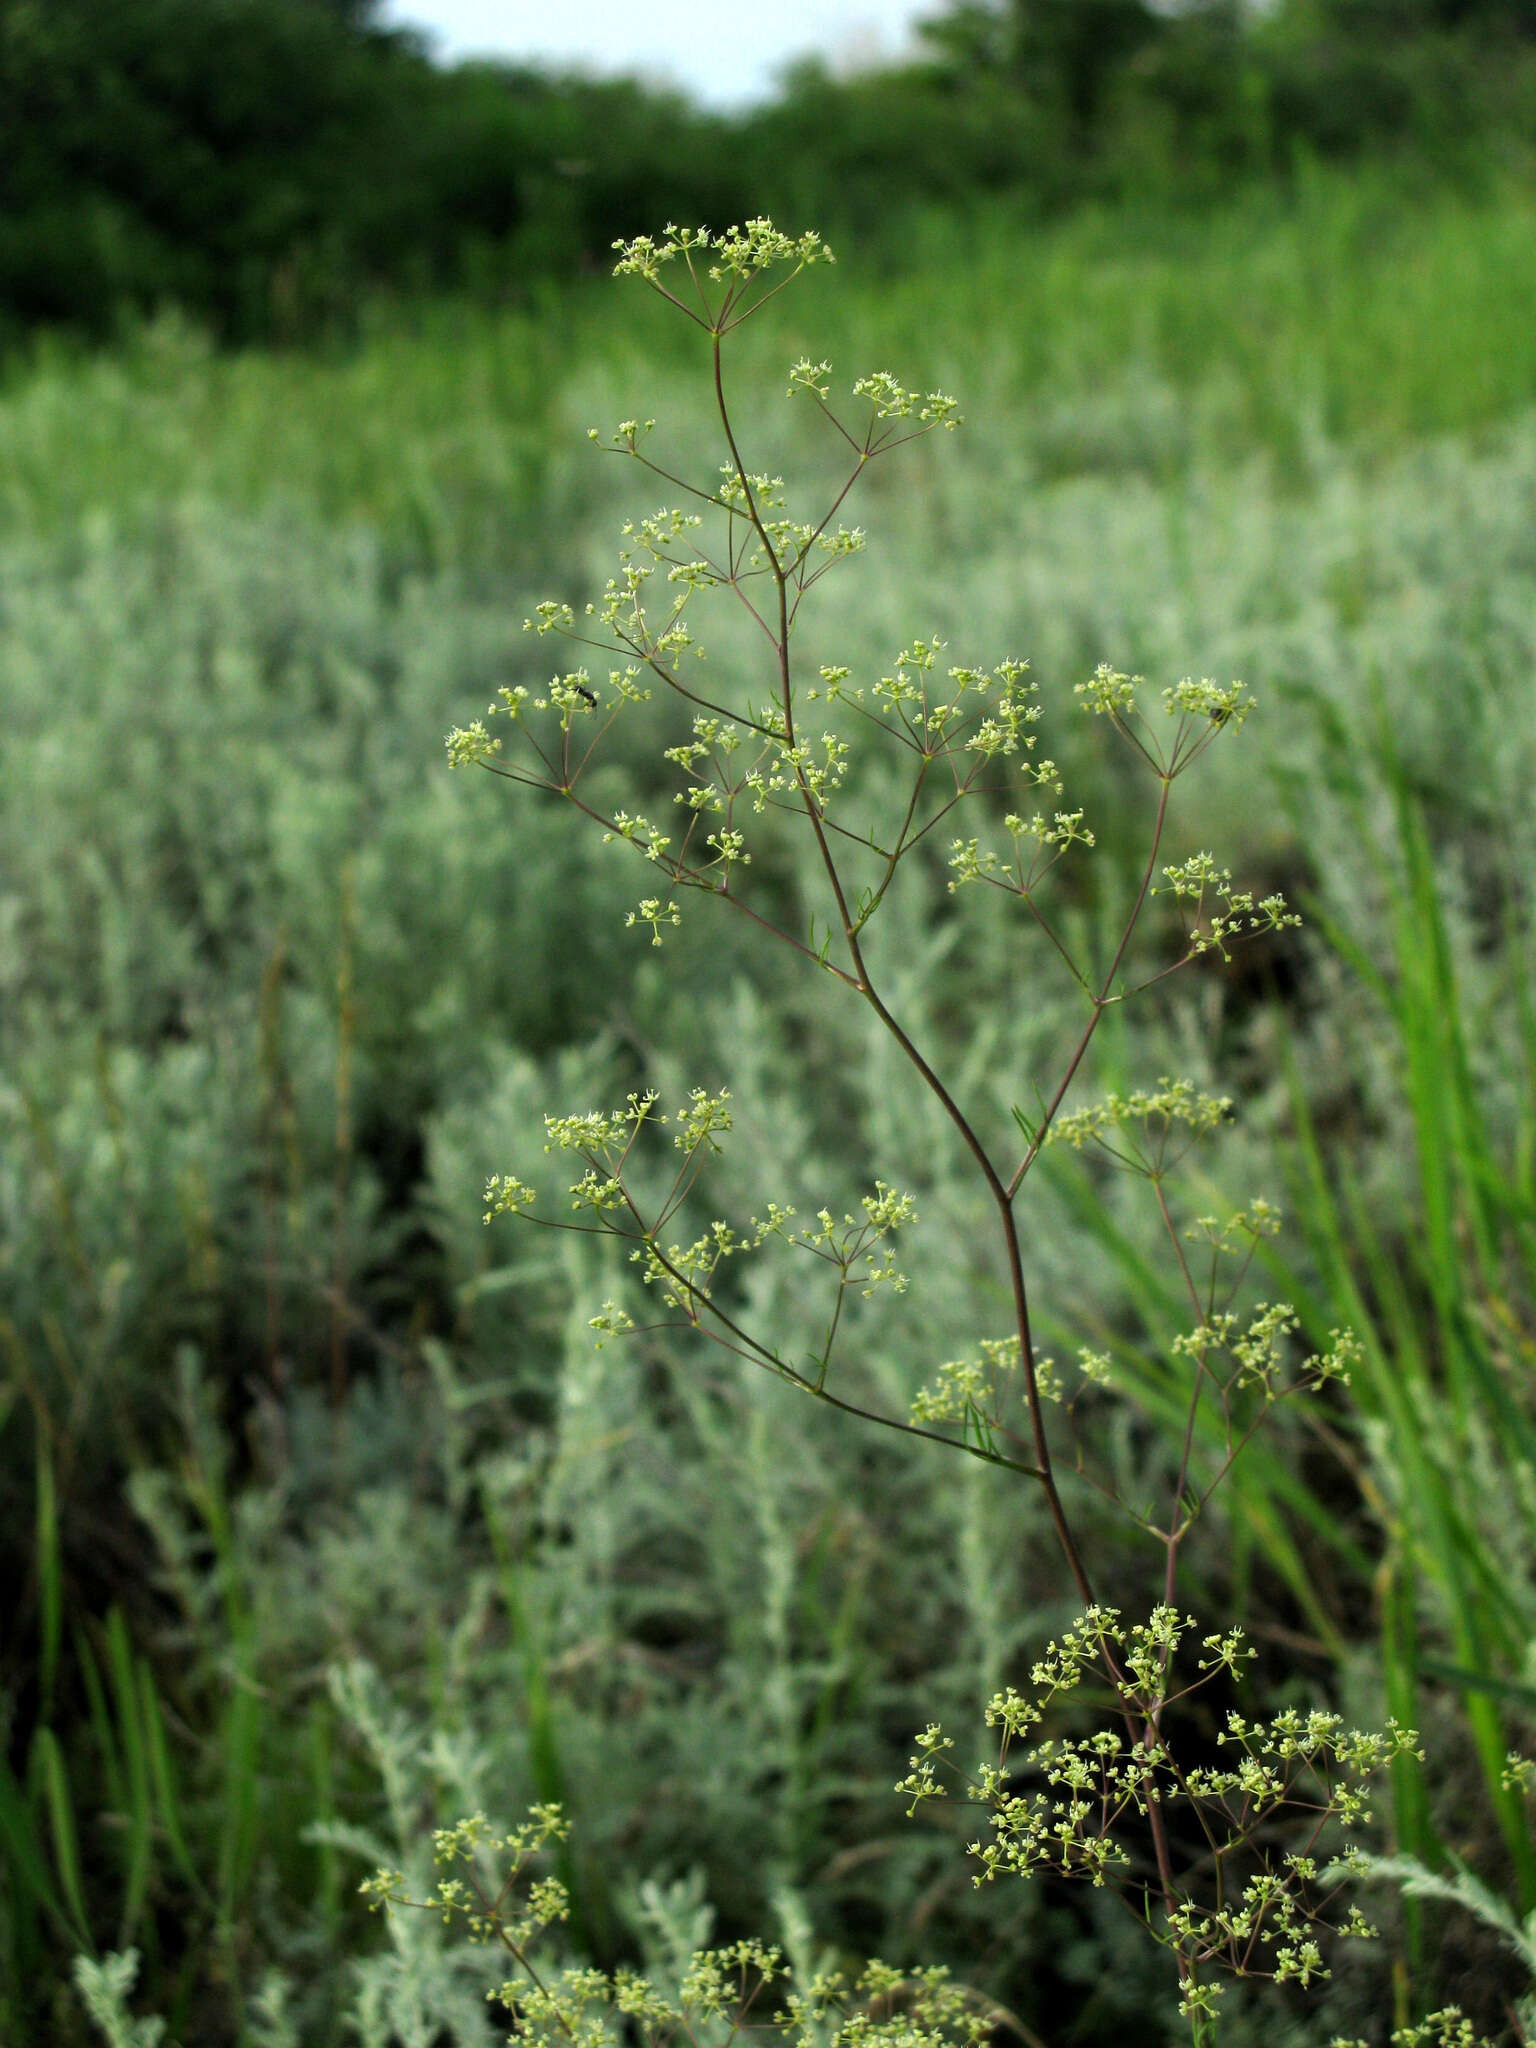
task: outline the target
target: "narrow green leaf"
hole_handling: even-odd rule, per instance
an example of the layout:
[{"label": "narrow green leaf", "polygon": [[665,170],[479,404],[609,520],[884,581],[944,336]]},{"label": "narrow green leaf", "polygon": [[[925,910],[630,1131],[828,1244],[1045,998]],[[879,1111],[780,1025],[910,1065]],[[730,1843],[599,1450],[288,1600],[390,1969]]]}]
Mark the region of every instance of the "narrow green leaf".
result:
[{"label": "narrow green leaf", "polygon": [[51,1447],[39,1427],[35,1455],[36,1487],[36,1549],[39,1591],[40,1639],[39,1687],[42,1717],[50,1714],[58,1664],[63,1612],[61,1560],[56,1490]]},{"label": "narrow green leaf", "polygon": [[154,1821],[150,1766],[141,1728],[134,1658],[122,1609],[114,1606],[108,1615],[106,1627],[108,1674],[111,1686],[116,1734],[125,1762],[124,1797],[120,1812],[124,1827],[124,1887],[116,1947],[128,1945],[143,1915],[151,1874],[154,1843]]},{"label": "narrow green leaf", "polygon": [[85,1925],[76,1925],[55,1891],[46,1857],[39,1842],[26,1797],[7,1764],[0,1757],[0,1843],[13,1882],[45,1909],[69,1940],[82,1944],[89,1942]]},{"label": "narrow green leaf", "polygon": [[152,1671],[145,1659],[138,1662],[139,1692],[146,1751],[149,1760],[160,1821],[174,1861],[184,1878],[200,1894],[207,1895],[187,1844],[161,1706]]},{"label": "narrow green leaf", "polygon": [[48,1810],[56,1868],[77,1929],[91,1955],[96,1953],[90,1934],[90,1918],[85,1903],[77,1829],[67,1772],[61,1748],[51,1728],[43,1727],[34,1736],[34,1751],[39,1764]]}]

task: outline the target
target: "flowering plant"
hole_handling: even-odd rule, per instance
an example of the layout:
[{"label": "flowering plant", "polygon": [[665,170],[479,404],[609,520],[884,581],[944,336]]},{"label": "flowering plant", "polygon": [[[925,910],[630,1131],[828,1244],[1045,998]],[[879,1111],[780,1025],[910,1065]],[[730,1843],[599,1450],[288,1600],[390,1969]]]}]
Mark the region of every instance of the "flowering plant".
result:
[{"label": "flowering plant", "polygon": [[[1210,851],[1170,861],[1165,850],[1174,787],[1214,745],[1230,745],[1256,705],[1241,683],[1187,678],[1157,690],[1106,663],[1076,689],[1077,704],[1122,748],[1147,791],[1146,855],[1097,954],[1077,943],[1057,900],[1061,878],[1095,848],[1095,826],[1040,743],[1047,707],[1026,661],[1011,653],[960,665],[936,636],[910,636],[882,675],[800,654],[813,589],[863,551],[866,535],[841,517],[864,473],[915,439],[961,427],[956,399],[872,371],[834,402],[832,365],[802,357],[788,371],[788,399],[818,412],[843,466],[825,495],[805,503],[743,443],[728,375],[729,339],[804,270],[833,260],[820,240],[756,220],[721,234],[676,228],[620,245],[617,271],[652,288],[703,335],[722,458],[717,479],[685,480],[653,451],[656,421],[630,418],[594,441],[666,488],[671,502],[624,526],[616,573],[582,610],[557,597],[536,606],[527,630],[580,650],[544,687],[506,686],[485,716],[448,734],[448,757],[564,805],[647,870],[628,924],[662,947],[692,900],[740,920],[875,1018],[948,1122],[986,1199],[1010,1323],[937,1371],[902,1410],[877,1403],[848,1364],[871,1299],[906,1289],[899,1243],[919,1223],[913,1196],[875,1177],[856,1208],[800,1214],[783,1190],[753,1198],[742,1222],[700,1200],[733,1126],[730,1091],[699,1088],[666,1109],[648,1088],[616,1107],[547,1117],[547,1149],[570,1160],[567,1208],[551,1213],[514,1174],[490,1178],[484,1216],[618,1240],[637,1284],[592,1319],[597,1342],[664,1330],[704,1340],[861,1423],[903,1432],[1010,1471],[1041,1494],[1081,1616],[1033,1667],[1033,1695],[1000,1691],[986,1712],[1000,1742],[966,1787],[988,1818],[977,1883],[1047,1871],[1117,1888],[1172,1955],[1194,2041],[1212,2038],[1223,1972],[1309,1984],[1328,1974],[1322,1938],[1373,1931],[1336,1895],[1358,1858],[1348,1832],[1369,1818],[1368,1781],[1416,1743],[1411,1729],[1350,1730],[1331,1712],[1227,1713],[1214,1765],[1184,1755],[1182,1704],[1201,1687],[1234,1684],[1250,1654],[1238,1629],[1204,1634],[1192,1678],[1177,1659],[1195,1624],[1176,1599],[1182,1550],[1235,1459],[1274,1404],[1347,1381],[1358,1347],[1348,1330],[1306,1356],[1289,1303],[1237,1306],[1255,1252],[1280,1221],[1262,1198],[1231,1214],[1177,1218],[1169,1184],[1186,1152],[1228,1119],[1232,1104],[1175,1078],[1082,1104],[1070,1099],[1104,1018],[1203,957],[1229,955],[1299,922],[1281,895],[1241,887]],[[1131,1505],[1095,1466],[1093,1431],[1116,1390],[1113,1359],[1089,1348],[1062,1368],[1038,1346],[1021,1217],[1024,1189],[1046,1149],[1067,1145],[1144,1182],[1161,1218],[1189,1315],[1171,1350],[1183,1389],[1173,1480],[1162,1506]],[[1000,1140],[905,1017],[872,958],[871,934],[902,870],[943,845],[949,891],[991,891],[1017,936],[1068,973],[1080,1008],[1074,1043]],[[1129,1625],[1103,1603],[1061,1485],[1065,1470],[1095,1481],[1155,1546],[1161,1596],[1146,1619]],[[604,2004],[672,2029],[681,2014],[579,1974],[560,1995],[542,1985],[498,1993],[530,2031],[597,2040]],[[686,728],[659,752],[676,785],[668,819],[616,804],[605,769],[615,728],[665,709]],[[774,1255],[807,1261],[805,1298],[818,1304],[808,1353],[754,1321],[740,1269]],[[764,655],[760,683],[716,683],[696,630],[701,605],[718,596],[736,605]],[[786,821],[810,840],[819,896],[796,921],[753,864],[764,834]],[[945,1796],[950,1737],[933,1725],[919,1735],[901,1791],[916,1806]],[[549,1921],[536,1889],[510,1937],[484,1894],[438,1896],[524,1956],[525,1937]],[[777,1967],[756,1950],[726,1970],[741,2016]],[[933,2037],[959,2021],[934,1983]],[[1156,898],[1168,912],[1151,947],[1140,933]],[[1324,1834],[1345,1840],[1343,1862],[1324,1867]],[[480,1843],[449,1833],[451,1853],[467,1857]],[[1085,1729],[1078,1709],[1091,1692],[1101,1712]]]}]

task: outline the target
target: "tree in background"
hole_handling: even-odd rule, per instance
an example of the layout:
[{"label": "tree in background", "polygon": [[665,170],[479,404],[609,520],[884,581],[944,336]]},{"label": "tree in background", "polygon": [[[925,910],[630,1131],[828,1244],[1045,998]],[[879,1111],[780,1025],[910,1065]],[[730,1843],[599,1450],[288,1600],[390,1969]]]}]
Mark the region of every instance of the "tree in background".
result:
[{"label": "tree in background", "polygon": [[987,76],[1005,82],[1012,91],[1057,117],[1066,136],[1078,143],[1094,132],[1118,76],[1167,31],[1168,23],[1141,0],[1007,0],[1000,8],[963,0],[947,13],[922,26],[921,33],[947,67],[966,77]]}]

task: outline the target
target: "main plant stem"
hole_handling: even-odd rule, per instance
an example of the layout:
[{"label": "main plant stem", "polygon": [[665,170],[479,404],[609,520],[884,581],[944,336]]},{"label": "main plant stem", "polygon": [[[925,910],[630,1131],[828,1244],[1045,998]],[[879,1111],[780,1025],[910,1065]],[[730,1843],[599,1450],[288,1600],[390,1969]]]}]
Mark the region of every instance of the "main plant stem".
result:
[{"label": "main plant stem", "polygon": [[[854,985],[917,1072],[952,1123],[975,1164],[996,1207],[1005,1250],[1037,1475],[1059,1547],[1085,1609],[1096,1604],[1093,1587],[1057,1485],[1039,1390],[1026,1283],[1014,1201],[1022,1174],[1006,1185],[967,1116],[878,991],[861,947],[859,922],[853,917],[823,822],[821,804],[798,763],[795,770],[803,811],[809,821],[843,934]],[[778,696],[785,748],[796,747],[790,642],[792,618],[788,575],[766,530],[735,437],[724,392],[721,337],[718,327],[712,334],[712,369],[718,413],[747,512],[774,582],[778,632],[772,636],[778,673]],[[1136,906],[1057,1099],[1058,1103],[1084,1054],[1103,1010],[1153,871],[1150,859]],[[1159,1803],[1148,1802],[1147,1812],[1164,1908],[1173,1911],[1175,1891],[1166,1826]],[[1155,1723],[1149,1721],[1139,1732],[1123,1672],[1106,1646],[1106,1665],[1129,1735],[1144,1746],[1157,1739]],[[1165,781],[1157,821],[1160,839],[1168,793]],[[1187,1967],[1181,1950],[1178,1957],[1181,1979]]]}]

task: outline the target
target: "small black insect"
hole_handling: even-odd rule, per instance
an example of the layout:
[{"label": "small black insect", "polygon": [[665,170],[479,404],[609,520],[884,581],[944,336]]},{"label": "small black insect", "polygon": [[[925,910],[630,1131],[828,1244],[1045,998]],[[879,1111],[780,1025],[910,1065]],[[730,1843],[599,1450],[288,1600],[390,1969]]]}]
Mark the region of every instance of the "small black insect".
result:
[{"label": "small black insect", "polygon": [[591,705],[595,707],[598,701],[594,692],[578,682],[575,687],[580,695]]}]

